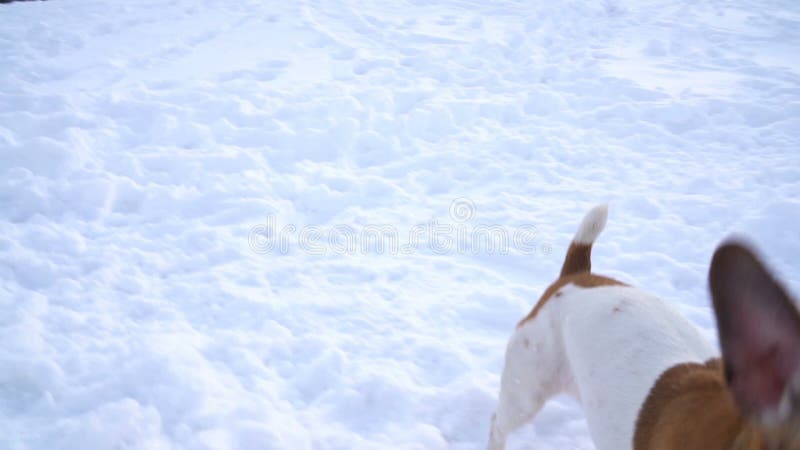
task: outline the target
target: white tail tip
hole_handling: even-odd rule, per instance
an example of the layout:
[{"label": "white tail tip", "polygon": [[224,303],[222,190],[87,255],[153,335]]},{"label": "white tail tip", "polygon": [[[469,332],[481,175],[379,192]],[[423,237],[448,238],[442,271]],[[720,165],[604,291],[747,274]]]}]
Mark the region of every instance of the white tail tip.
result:
[{"label": "white tail tip", "polygon": [[606,225],[608,213],[608,204],[603,204],[594,207],[586,214],[580,225],[580,226],[573,239],[573,243],[585,244],[590,245],[595,241]]}]

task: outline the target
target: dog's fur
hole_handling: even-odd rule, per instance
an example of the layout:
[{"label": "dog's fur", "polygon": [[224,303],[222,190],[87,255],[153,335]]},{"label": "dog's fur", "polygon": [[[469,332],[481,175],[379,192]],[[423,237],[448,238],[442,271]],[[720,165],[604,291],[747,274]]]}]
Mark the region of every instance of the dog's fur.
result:
[{"label": "dog's fur", "polygon": [[519,323],[508,344],[497,409],[492,418],[488,450],[503,450],[508,434],[534,417],[549,398],[560,393],[570,393],[582,403],[597,450],[796,450],[800,449],[800,315],[790,298],[752,253],[740,243],[728,242],[717,249],[712,262],[709,279],[724,360],[716,359],[716,351],[687,319],[675,311],[669,304],[637,288],[591,273],[591,247],[606,224],[607,208],[599,205],[586,215],[568,250],[559,279],[549,286],[529,315]]}]

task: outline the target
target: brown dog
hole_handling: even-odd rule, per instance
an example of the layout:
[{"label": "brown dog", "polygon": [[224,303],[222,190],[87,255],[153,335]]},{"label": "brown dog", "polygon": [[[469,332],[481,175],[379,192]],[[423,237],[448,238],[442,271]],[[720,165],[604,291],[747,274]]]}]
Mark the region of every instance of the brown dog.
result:
[{"label": "brown dog", "polygon": [[753,253],[742,243],[731,241],[719,246],[712,260],[709,279],[722,350],[722,359],[689,321],[665,302],[639,289],[590,272],[592,245],[606,224],[607,208],[601,205],[589,212],[578,230],[565,259],[560,277],[547,289],[531,313],[517,327],[508,344],[497,411],[493,417],[488,449],[503,450],[508,433],[532,419],[550,397],[566,391],[581,401],[597,450],[800,450],[800,315],[792,300]]}]

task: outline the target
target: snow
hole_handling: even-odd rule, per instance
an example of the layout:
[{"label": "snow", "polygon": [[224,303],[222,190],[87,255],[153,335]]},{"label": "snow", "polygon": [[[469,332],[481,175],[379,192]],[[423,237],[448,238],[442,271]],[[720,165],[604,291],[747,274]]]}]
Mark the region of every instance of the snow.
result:
[{"label": "snow", "polygon": [[[595,246],[594,269],[645,288],[678,307],[714,340],[705,276],[714,245],[732,232],[750,237],[794,292],[800,291],[800,119],[800,3],[785,1],[704,1],[626,0],[543,2],[445,0],[441,2],[134,0],[123,2],[53,0],[0,4],[0,354],[0,449],[457,449],[483,449],[496,397],[506,338],[559,271],[562,256],[582,216],[595,204],[610,202],[608,225]],[[579,404],[563,396],[509,441],[511,449],[593,449]],[[397,230],[397,246],[380,237]]]}]

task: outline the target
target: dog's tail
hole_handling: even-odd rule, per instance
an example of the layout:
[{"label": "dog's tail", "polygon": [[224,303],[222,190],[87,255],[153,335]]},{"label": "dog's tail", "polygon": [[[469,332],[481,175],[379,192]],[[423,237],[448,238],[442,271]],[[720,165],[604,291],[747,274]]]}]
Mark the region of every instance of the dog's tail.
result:
[{"label": "dog's tail", "polygon": [[566,255],[562,268],[560,276],[563,277],[571,274],[591,271],[591,253],[592,245],[604,228],[607,220],[608,210],[608,204],[603,204],[594,207],[588,212],[582,221],[578,230],[574,236]]}]

